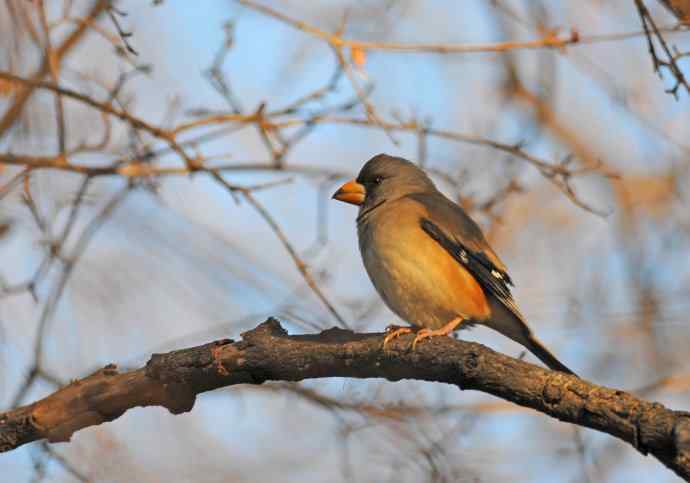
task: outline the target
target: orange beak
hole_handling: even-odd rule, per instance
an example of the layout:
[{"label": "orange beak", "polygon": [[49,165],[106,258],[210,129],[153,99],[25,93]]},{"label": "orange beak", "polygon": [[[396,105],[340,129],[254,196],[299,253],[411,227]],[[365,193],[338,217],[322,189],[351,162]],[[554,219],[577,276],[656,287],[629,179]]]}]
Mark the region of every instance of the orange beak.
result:
[{"label": "orange beak", "polygon": [[344,184],[333,194],[332,198],[344,202],[356,205],[363,205],[366,194],[366,191],[364,186],[354,180],[350,180]]}]

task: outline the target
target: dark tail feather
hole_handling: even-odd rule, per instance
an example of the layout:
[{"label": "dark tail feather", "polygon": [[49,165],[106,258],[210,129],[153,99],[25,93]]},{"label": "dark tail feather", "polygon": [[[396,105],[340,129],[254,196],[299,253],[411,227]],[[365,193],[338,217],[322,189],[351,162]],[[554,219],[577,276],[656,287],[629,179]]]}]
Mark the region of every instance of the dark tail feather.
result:
[{"label": "dark tail feather", "polygon": [[577,376],[575,373],[562,363],[533,335],[529,334],[525,343],[525,347],[543,362],[548,367],[553,370]]},{"label": "dark tail feather", "polygon": [[543,362],[550,369],[572,375],[577,375],[563,364],[534,336],[517,308],[511,300],[509,306],[504,302],[492,297],[489,300],[492,312],[492,317],[488,320],[481,322],[484,324],[517,342],[525,347]]}]

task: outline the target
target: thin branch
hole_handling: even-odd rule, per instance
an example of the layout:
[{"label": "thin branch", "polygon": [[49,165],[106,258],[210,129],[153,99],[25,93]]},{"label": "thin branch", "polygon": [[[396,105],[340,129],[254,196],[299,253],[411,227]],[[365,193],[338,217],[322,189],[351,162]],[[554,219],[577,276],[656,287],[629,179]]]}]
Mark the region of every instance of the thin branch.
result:
[{"label": "thin branch", "polygon": [[[661,69],[664,68],[668,70],[674,78],[675,82],[674,86],[665,92],[672,94],[677,99],[679,90],[681,86],[685,88],[686,92],[690,93],[690,86],[683,72],[678,65],[677,60],[685,54],[679,53],[673,53],[661,33],[649,11],[642,0],[634,0],[639,15],[642,23],[647,40],[649,53],[652,59],[654,70],[661,78],[662,74]],[[654,44],[654,37],[658,41],[666,57],[666,60],[661,59],[657,53]]]},{"label": "thin branch", "polygon": [[[52,58],[44,57],[43,62],[36,72],[30,77],[31,81],[39,81],[49,74],[51,66],[51,61],[58,65],[62,60],[79,42],[87,32],[91,24],[110,4],[110,0],[97,0],[93,4],[84,22],[80,23],[67,37],[62,44],[53,50]],[[24,106],[33,93],[36,86],[24,83],[15,93],[13,103],[5,112],[0,121],[0,139],[5,133],[14,123],[22,111]]]},{"label": "thin branch", "polygon": [[131,114],[125,110],[116,108],[112,104],[98,101],[88,96],[70,89],[65,88],[50,82],[38,81],[19,77],[7,72],[0,71],[0,78],[34,88],[46,89],[80,102],[86,105],[94,108],[102,112],[116,117],[128,123],[132,128],[144,130],[153,136],[166,142],[173,151],[181,157],[192,171],[195,169],[197,163],[189,156],[175,140],[174,133],[155,126]]},{"label": "thin branch", "polygon": [[[29,165],[24,168],[14,176],[6,183],[2,186],[0,186],[0,202],[6,196],[20,183],[21,183],[26,176],[29,175],[32,169]],[[2,159],[4,156],[0,153],[0,163],[5,163]]]},{"label": "thin branch", "polygon": [[[590,166],[583,170],[573,170],[569,165],[569,160],[561,163],[550,162],[526,152],[520,144],[507,144],[478,136],[459,133],[447,130],[421,126],[416,120],[395,122],[380,120],[379,125],[387,130],[405,132],[418,136],[421,128],[426,135],[442,139],[489,147],[509,154],[527,162],[535,168],[573,203],[583,209],[600,216],[608,214],[593,207],[581,200],[571,186],[570,182],[574,176],[585,174],[596,170],[597,166]],[[195,172],[206,172],[221,171],[225,169],[220,167],[208,168],[198,162],[194,161],[191,168],[158,168],[140,163],[122,165],[122,161],[118,161],[107,167],[83,167],[64,162],[59,162],[54,158],[13,155],[0,153],[0,162],[11,164],[30,165],[35,168],[53,168],[87,173],[93,176],[107,175],[144,176],[159,174],[179,174]],[[324,115],[320,116],[316,115],[305,119],[289,119],[282,121],[274,121],[269,124],[271,128],[280,129],[296,126],[313,126],[319,124],[344,124],[368,128],[377,127],[368,119],[353,117]],[[246,116],[234,114],[210,117],[183,124],[169,132],[176,133],[188,128],[231,121],[244,121],[257,122],[257,113]],[[267,169],[282,170],[284,166],[271,163]],[[616,177],[615,173],[605,171],[601,174],[606,177]],[[151,126],[155,130],[159,129]]]},{"label": "thin branch", "polygon": [[[89,242],[93,236],[125,198],[132,187],[128,184],[110,199],[82,231],[69,256],[63,256],[66,261],[49,297],[42,310],[34,341],[34,365],[30,371],[13,399],[13,406],[19,404],[34,382],[40,375],[40,368],[44,366],[43,358],[45,337],[49,323],[61,298],[68,281],[78,261],[85,251]],[[73,218],[81,203],[82,198],[88,186],[88,182],[84,181],[62,237],[67,237],[70,229],[73,225]]]},{"label": "thin branch", "polygon": [[361,104],[364,106],[366,115],[369,121],[383,130],[389,138],[393,144],[398,145],[397,140],[391,134],[390,130],[386,128],[377,114],[373,105],[368,99],[368,95],[367,88],[360,85],[356,75],[351,65],[346,59],[341,46],[332,45],[334,52],[339,64],[345,73],[349,81]]},{"label": "thin branch", "polygon": [[[249,162],[196,167],[192,170],[185,166],[157,166],[135,160],[125,159],[119,159],[106,166],[90,166],[73,163],[66,163],[62,157],[56,156],[23,155],[0,152],[0,164],[23,166],[28,170],[51,169],[64,171],[86,175],[90,177],[113,176],[122,176],[126,178],[135,178],[157,176],[173,176],[186,175],[196,172],[208,173],[230,171],[247,172],[251,171],[291,173],[314,177],[343,178],[354,173],[313,165],[290,164],[278,167],[272,162]],[[0,189],[0,195],[4,196],[17,184],[18,180],[13,179]],[[255,190],[247,186],[242,187],[237,186],[238,189]],[[154,153],[155,157],[161,153]],[[24,172],[20,178],[26,175]]]},{"label": "thin branch", "polygon": [[117,9],[111,4],[107,10],[108,15],[115,27],[119,37],[121,40],[125,50],[130,53],[134,55],[138,55],[138,53],[133,47],[128,40],[133,34],[124,30],[120,24],[117,17],[118,16],[124,17],[128,15],[124,12]]},{"label": "thin branch", "polygon": [[269,226],[276,235],[288,253],[299,272],[309,287],[335,318],[343,327],[349,328],[347,323],[324,294],[309,271],[307,264],[303,261],[278,224],[265,207],[256,200],[249,190],[232,186],[216,171],[211,171],[211,175],[234,196],[236,191],[240,191],[244,197],[249,203],[259,214]]},{"label": "thin branch", "polygon": [[86,483],[90,482],[91,480],[62,455],[54,450],[50,445],[45,442],[41,443],[41,450],[48,456],[60,464],[60,466],[79,482]]},{"label": "thin branch", "polygon": [[[55,56],[50,35],[50,29],[48,25],[44,0],[40,0],[38,5],[39,15],[45,38],[45,57],[48,59],[49,73],[53,83],[58,84],[59,78],[59,69],[58,62]],[[66,130],[64,109],[64,105],[61,94],[55,93],[55,106],[58,140],[58,151],[62,154],[66,152]]]},{"label": "thin branch", "polygon": [[540,39],[523,42],[504,42],[481,44],[444,44],[414,43],[408,44],[389,42],[360,41],[343,38],[339,35],[329,33],[307,23],[290,17],[270,7],[255,2],[251,0],[237,0],[238,3],[282,22],[308,34],[320,38],[330,44],[333,48],[340,49],[345,48],[368,51],[373,50],[393,52],[413,52],[447,54],[493,52],[504,52],[514,50],[546,48],[562,48],[571,44],[579,43],[579,36],[576,31],[572,31],[569,35],[561,37],[553,35]]}]

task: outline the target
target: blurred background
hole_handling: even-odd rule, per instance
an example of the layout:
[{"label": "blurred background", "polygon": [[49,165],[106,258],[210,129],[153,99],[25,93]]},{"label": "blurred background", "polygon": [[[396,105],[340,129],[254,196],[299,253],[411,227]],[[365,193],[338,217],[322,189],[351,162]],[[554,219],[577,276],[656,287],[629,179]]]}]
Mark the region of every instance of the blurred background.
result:
[{"label": "blurred background", "polygon": [[[329,201],[333,190],[379,152],[407,157],[428,169],[441,189],[471,212],[511,271],[515,297],[539,337],[581,377],[683,410],[690,404],[690,212],[690,99],[687,82],[690,39],[684,2],[494,0],[486,1],[343,0],[324,2],[250,0],[160,1],[3,0],[0,9],[0,113],[0,410],[32,402],[112,361],[124,369],[142,366],[151,354],[238,335],[273,315],[292,333],[313,332],[337,325],[360,331],[379,331],[397,319],[379,300],[363,268],[356,246],[355,207]],[[193,412],[175,417],[162,408],[134,409],[113,422],[78,432],[69,444],[31,444],[0,456],[3,482],[499,481],[576,482],[676,481],[670,470],[609,436],[564,424],[481,393],[414,381],[323,379],[305,383],[231,387],[199,396]],[[487,329],[477,328],[459,336],[534,362],[519,346]]]}]

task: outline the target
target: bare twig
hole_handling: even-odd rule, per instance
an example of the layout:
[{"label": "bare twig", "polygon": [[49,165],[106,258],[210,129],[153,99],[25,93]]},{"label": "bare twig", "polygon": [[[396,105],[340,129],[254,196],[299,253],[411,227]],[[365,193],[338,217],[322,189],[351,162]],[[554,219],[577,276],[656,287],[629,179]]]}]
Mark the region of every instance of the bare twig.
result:
[{"label": "bare twig", "polygon": [[[66,261],[49,297],[42,310],[34,343],[34,366],[29,372],[24,382],[15,395],[12,405],[15,406],[20,403],[35,380],[40,374],[40,369],[44,364],[43,358],[45,335],[50,321],[76,264],[85,251],[88,244],[94,234],[108,218],[119,204],[123,201],[131,188],[129,184],[111,198],[83,230],[69,256],[62,256]],[[72,224],[69,220],[62,237],[68,236]],[[81,203],[75,203],[70,218],[77,217],[75,213]],[[86,188],[84,187],[80,192],[78,200],[82,198]],[[88,186],[87,182],[82,186]]]},{"label": "bare twig", "polygon": [[349,328],[347,323],[344,318],[340,315],[333,305],[326,297],[310,273],[307,265],[299,255],[275,220],[267,210],[254,197],[250,191],[230,185],[218,172],[212,170],[211,174],[217,181],[229,191],[234,194],[236,191],[240,191],[249,204],[254,208],[269,226],[278,238],[287,251],[299,272],[302,276],[309,287],[330,312],[343,327]]},{"label": "bare twig", "polygon": [[155,126],[129,113],[128,111],[114,107],[109,103],[100,102],[88,96],[67,88],[61,87],[52,83],[21,78],[10,73],[0,71],[0,79],[10,80],[32,88],[40,88],[49,90],[80,102],[96,109],[102,112],[116,117],[130,124],[132,128],[143,130],[167,143],[171,149],[183,159],[191,171],[195,171],[196,163],[175,140],[174,134],[163,129]]},{"label": "bare twig", "polygon": [[[44,0],[40,0],[38,5],[39,15],[44,33],[45,51],[45,55],[48,60],[49,72],[53,83],[58,84],[59,78],[59,69],[58,62],[53,51],[50,35],[50,31],[46,15]],[[66,132],[63,100],[61,94],[56,93],[55,98],[55,105],[57,126],[58,138],[58,151],[63,155],[66,151]]]},{"label": "bare twig", "polygon": [[425,43],[407,44],[388,42],[374,42],[345,39],[336,34],[331,34],[300,20],[295,19],[283,14],[272,8],[250,0],[237,0],[240,4],[274,18],[299,30],[323,40],[330,44],[333,48],[340,49],[344,48],[368,51],[377,50],[393,52],[415,52],[445,54],[456,54],[490,52],[504,52],[512,50],[547,48],[562,48],[568,45],[579,43],[579,35],[574,31],[564,37],[552,36],[541,39],[524,42],[502,42],[486,44],[429,44]]},{"label": "bare twig", "polygon": [[[40,67],[30,78],[31,81],[37,82],[43,79],[50,71],[52,62],[57,65],[79,42],[87,32],[92,21],[96,19],[110,4],[110,0],[96,0],[90,9],[85,21],[80,23],[73,32],[69,34],[60,46],[54,49],[50,58],[45,56]],[[5,133],[15,122],[22,110],[24,106],[33,93],[36,86],[29,83],[23,83],[15,94],[13,102],[0,120],[0,139]]]},{"label": "bare twig", "polygon": [[[663,36],[642,0],[634,0],[642,23],[647,40],[649,52],[653,62],[654,71],[661,77],[662,75],[661,69],[664,68],[668,70],[674,78],[675,82],[674,86],[665,91],[671,94],[678,99],[678,91],[680,87],[684,87],[686,92],[690,93],[690,86],[683,72],[676,61],[684,54],[672,52]],[[661,59],[658,54],[654,45],[654,37],[658,41],[665,55],[665,59]]]}]

